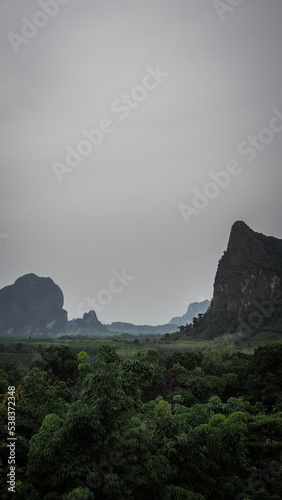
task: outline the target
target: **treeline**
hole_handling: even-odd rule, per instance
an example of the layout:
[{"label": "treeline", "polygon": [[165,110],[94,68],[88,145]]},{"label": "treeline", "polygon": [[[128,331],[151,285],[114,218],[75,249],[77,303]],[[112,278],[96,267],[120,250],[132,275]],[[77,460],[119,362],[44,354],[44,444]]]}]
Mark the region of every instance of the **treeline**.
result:
[{"label": "treeline", "polygon": [[16,409],[16,486],[13,498],[27,500],[110,500],[114,499],[135,500],[281,500],[282,481],[282,343],[259,346],[252,355],[235,352],[206,351],[202,352],[175,352],[172,356],[164,357],[156,350],[148,350],[146,354],[140,352],[130,359],[123,359],[109,346],[103,346],[91,363],[87,353],[81,351],[78,356],[67,346],[51,346],[42,348],[41,358],[27,373],[21,374],[15,365],[5,363],[0,371],[1,413],[1,499],[10,499],[7,485],[8,461],[8,387],[15,386]]}]

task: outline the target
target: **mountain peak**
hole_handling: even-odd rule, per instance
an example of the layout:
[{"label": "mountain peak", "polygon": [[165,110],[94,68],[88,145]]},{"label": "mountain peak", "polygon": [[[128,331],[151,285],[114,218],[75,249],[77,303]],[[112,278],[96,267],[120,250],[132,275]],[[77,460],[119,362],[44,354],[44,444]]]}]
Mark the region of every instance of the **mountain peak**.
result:
[{"label": "mountain peak", "polygon": [[234,247],[237,251],[244,248],[247,242],[250,243],[255,241],[255,235],[259,234],[254,232],[245,222],[241,221],[236,221],[232,226],[229,238],[228,244],[227,251],[231,251]]},{"label": "mountain peak", "polygon": [[210,337],[236,331],[247,322],[250,315],[258,317],[258,313],[261,304],[270,304],[275,309],[275,296],[282,296],[282,240],[274,237],[255,232],[242,221],[236,221],[232,226],[227,248],[220,260],[215,278],[213,298],[205,319],[205,332]]},{"label": "mountain peak", "polygon": [[250,228],[245,222],[241,220],[238,220],[234,222],[232,226],[231,231],[234,230],[240,230],[240,231],[248,229],[249,231],[250,229]]}]

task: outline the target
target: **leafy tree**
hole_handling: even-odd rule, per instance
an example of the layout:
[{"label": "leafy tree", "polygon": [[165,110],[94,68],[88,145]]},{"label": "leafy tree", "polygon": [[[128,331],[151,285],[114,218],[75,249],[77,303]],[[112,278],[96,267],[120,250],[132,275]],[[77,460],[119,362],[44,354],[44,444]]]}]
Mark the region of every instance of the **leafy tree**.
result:
[{"label": "leafy tree", "polygon": [[69,383],[75,383],[77,379],[78,375],[77,370],[77,359],[75,354],[68,346],[62,345],[51,345],[51,346],[44,348],[41,353],[42,361],[35,363],[43,370],[50,374],[52,380],[58,380],[65,381]]},{"label": "leafy tree", "polygon": [[166,357],[165,364],[166,368],[168,369],[172,367],[177,363],[178,363],[186,369],[189,370],[193,370],[195,367],[200,365],[204,356],[200,353],[197,353],[189,351],[184,353],[180,352],[176,352],[171,356],[167,358]]},{"label": "leafy tree", "polygon": [[274,405],[275,407],[276,401],[281,397],[282,383],[282,344],[276,343],[272,343],[257,347],[255,351],[252,364],[252,374],[249,379],[248,390],[252,397],[252,401],[261,401],[270,411]]},{"label": "leafy tree", "polygon": [[[265,500],[279,500],[282,488],[282,415],[280,411],[281,397],[281,344],[270,344],[257,349],[254,355],[234,354],[227,351],[196,353],[175,353],[167,359],[151,349],[147,354],[139,353],[128,359],[122,359],[115,350],[106,345],[101,348],[92,363],[84,350],[74,360],[73,353],[51,349],[43,354],[42,362],[47,370],[34,367],[19,378],[20,384],[16,389],[17,413],[17,497],[26,500],[110,500],[117,498],[128,500],[161,500],[165,499],[216,500],[236,499]],[[9,499],[5,481],[7,470],[7,448],[4,440],[7,433],[7,393],[3,393],[1,399],[3,464],[2,469],[2,500]],[[2,369],[0,374],[3,390],[9,380],[9,373]],[[72,380],[67,372],[71,365],[77,371]]]}]

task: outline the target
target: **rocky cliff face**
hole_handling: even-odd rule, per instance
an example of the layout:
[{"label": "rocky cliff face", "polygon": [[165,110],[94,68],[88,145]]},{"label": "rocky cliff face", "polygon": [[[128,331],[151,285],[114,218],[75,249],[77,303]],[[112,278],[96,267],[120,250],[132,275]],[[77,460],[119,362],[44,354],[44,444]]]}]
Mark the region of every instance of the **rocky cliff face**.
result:
[{"label": "rocky cliff face", "polygon": [[214,293],[212,305],[213,311],[236,312],[240,316],[254,301],[268,299],[275,289],[280,289],[282,282],[282,241],[272,237],[268,237],[253,231],[243,222],[236,222],[232,227],[227,250],[219,262],[218,268],[214,284]]},{"label": "rocky cliff face", "polygon": [[206,300],[202,302],[197,302],[191,303],[188,307],[187,311],[183,316],[175,317],[171,319],[170,324],[180,326],[188,324],[190,324],[193,322],[193,318],[198,316],[200,314],[204,314],[207,310],[210,304],[210,300]]},{"label": "rocky cliff face", "polygon": [[25,336],[35,336],[52,334],[65,331],[67,320],[67,313],[63,308],[64,299],[63,294],[59,286],[55,284],[51,278],[47,278],[39,277],[34,274],[27,274],[16,280],[14,284],[6,287],[0,290],[0,334],[13,334]]},{"label": "rocky cliff face", "polygon": [[219,262],[214,284],[214,292],[210,309],[207,314],[206,321],[215,327],[217,321],[219,329],[217,333],[223,333],[229,324],[229,331],[236,331],[246,320],[253,311],[259,311],[264,304],[275,305],[282,296],[282,240],[254,232],[244,222],[238,221],[232,227],[227,249]]}]

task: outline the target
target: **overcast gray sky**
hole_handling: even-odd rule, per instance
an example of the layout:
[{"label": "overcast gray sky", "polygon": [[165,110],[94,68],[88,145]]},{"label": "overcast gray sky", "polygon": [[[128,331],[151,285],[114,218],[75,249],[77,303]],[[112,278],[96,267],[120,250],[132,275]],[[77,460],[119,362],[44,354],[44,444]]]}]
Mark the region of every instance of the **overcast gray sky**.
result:
[{"label": "overcast gray sky", "polygon": [[[58,1],[2,0],[0,5],[1,41],[1,140],[0,287],[11,284],[21,275],[32,272],[40,276],[49,276],[63,289],[69,320],[92,308],[88,303],[95,301],[99,305],[98,316],[102,322],[121,321],[152,324],[167,323],[172,316],[184,314],[190,302],[211,298],[218,261],[226,247],[231,226],[235,220],[243,220],[256,231],[282,238],[281,220],[282,94],[282,1],[278,0],[223,1],[224,8],[209,0],[62,0]],[[122,272],[135,278],[118,284],[117,274]],[[86,133],[100,126],[100,132],[93,132],[93,145],[86,141]],[[210,172],[226,171],[214,185]],[[66,156],[72,150],[77,151],[75,159]],[[204,189],[208,197],[201,198]]]}]

